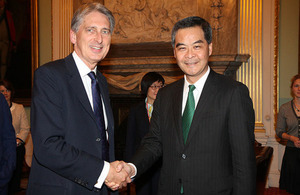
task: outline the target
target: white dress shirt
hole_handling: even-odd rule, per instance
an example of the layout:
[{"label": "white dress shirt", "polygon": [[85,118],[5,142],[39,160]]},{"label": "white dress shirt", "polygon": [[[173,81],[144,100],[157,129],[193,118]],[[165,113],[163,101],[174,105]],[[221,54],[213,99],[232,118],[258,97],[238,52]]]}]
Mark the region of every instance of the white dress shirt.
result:
[{"label": "white dress shirt", "polygon": [[[193,92],[195,103],[195,110],[196,108],[198,103],[205,83],[210,72],[210,68],[208,65],[208,70],[206,72],[197,82],[193,84],[195,86],[195,90]],[[182,108],[182,116],[185,108],[188,95],[189,89],[189,85],[192,85],[187,81],[186,76],[185,74],[184,77],[184,86],[183,91]]]},{"label": "white dress shirt", "polygon": [[[88,67],[79,57],[76,53],[75,50],[72,54],[76,65],[83,83],[84,87],[88,97],[90,104],[93,110],[93,100],[91,86],[91,79],[88,75],[91,71]],[[102,171],[98,179],[96,184],[93,186],[100,189],[102,186],[108,174],[110,168],[110,164],[108,162],[104,161],[104,166]],[[108,125],[105,109],[105,106],[103,101],[101,97],[102,102],[105,125],[106,130]],[[96,75],[97,65],[94,70],[92,70]],[[108,135],[106,132],[106,134],[108,140]]]}]

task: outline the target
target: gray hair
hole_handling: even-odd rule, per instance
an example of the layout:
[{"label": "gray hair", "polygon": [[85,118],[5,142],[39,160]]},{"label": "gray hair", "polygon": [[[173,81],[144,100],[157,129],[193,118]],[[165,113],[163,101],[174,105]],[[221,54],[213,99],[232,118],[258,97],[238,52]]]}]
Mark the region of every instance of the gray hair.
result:
[{"label": "gray hair", "polygon": [[175,47],[175,37],[178,31],[178,30],[197,26],[201,27],[204,32],[204,35],[205,39],[209,45],[212,41],[212,30],[210,24],[204,19],[200,17],[196,16],[192,16],[183,19],[177,22],[174,26],[172,30],[171,39],[171,43],[174,49]]},{"label": "gray hair", "polygon": [[110,32],[112,35],[114,28],[115,24],[115,20],[113,14],[112,16],[112,12],[105,7],[105,6],[100,3],[94,2],[90,3],[87,3],[82,5],[75,13],[72,19],[71,24],[71,29],[75,32],[77,33],[81,24],[82,24],[84,17],[90,13],[94,11],[98,11],[100,13],[105,15],[108,19],[110,23]]}]

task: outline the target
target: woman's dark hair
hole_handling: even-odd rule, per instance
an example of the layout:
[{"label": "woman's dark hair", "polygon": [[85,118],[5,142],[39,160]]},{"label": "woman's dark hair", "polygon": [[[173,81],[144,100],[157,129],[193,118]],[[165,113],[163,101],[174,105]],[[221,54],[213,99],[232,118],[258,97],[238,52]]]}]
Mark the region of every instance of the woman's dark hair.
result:
[{"label": "woman's dark hair", "polygon": [[154,82],[159,81],[157,82],[162,82],[163,86],[165,82],[164,78],[158,73],[156,72],[149,72],[147,73],[146,73],[142,79],[141,84],[141,93],[146,96],[147,96],[147,93],[149,88]]},{"label": "woman's dark hair", "polygon": [[0,87],[1,85],[4,86],[7,90],[11,91],[11,100],[10,100],[11,102],[14,96],[15,91],[13,86],[11,82],[8,81],[3,79],[4,80],[0,80]]}]

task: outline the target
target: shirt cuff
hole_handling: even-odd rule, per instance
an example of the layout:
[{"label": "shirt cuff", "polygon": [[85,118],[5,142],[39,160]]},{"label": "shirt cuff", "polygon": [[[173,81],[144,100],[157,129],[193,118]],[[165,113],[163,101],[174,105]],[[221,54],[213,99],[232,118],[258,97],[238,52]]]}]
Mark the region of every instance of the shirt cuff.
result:
[{"label": "shirt cuff", "polygon": [[137,169],[135,165],[132,163],[128,163],[128,164],[133,166],[135,171],[133,176],[130,177],[133,178],[135,177],[137,173]]},{"label": "shirt cuff", "polygon": [[110,164],[108,162],[104,161],[104,166],[102,171],[98,179],[96,185],[95,183],[94,187],[100,189],[102,186],[109,172],[110,168]]}]

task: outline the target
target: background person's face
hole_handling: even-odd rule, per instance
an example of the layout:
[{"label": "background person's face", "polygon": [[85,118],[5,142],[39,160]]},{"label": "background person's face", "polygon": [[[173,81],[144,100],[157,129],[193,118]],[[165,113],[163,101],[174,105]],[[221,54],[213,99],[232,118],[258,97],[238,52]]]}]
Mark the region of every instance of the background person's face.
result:
[{"label": "background person's face", "polygon": [[147,93],[147,97],[148,101],[153,102],[155,101],[157,94],[159,90],[163,85],[163,83],[161,82],[155,81],[157,82],[152,83],[152,84],[148,89]]},{"label": "background person's face", "polygon": [[4,87],[6,86],[1,85],[0,86],[0,91],[4,96],[6,100],[6,101],[10,103],[11,97],[11,91],[6,89],[8,88]]},{"label": "background person's face", "polygon": [[292,88],[292,92],[294,96],[294,97],[299,98],[300,98],[300,79],[298,79],[294,81]]},{"label": "background person's face", "polygon": [[85,16],[82,23],[79,28],[78,32],[76,33],[71,30],[70,35],[71,42],[74,44],[74,49],[77,54],[90,69],[94,69],[98,62],[102,60],[107,54],[109,50],[111,41],[110,24],[108,19],[105,15],[98,12],[94,11]]}]

